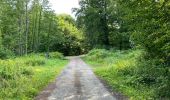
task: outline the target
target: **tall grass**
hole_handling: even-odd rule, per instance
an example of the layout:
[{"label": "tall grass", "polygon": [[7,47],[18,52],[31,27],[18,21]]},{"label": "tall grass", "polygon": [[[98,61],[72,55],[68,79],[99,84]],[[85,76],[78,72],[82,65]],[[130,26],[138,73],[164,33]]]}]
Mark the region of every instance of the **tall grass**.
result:
[{"label": "tall grass", "polygon": [[46,59],[45,57],[38,55],[33,55],[33,54],[28,56],[5,60],[0,60],[0,100],[31,100],[50,82],[54,80],[56,76],[57,75],[58,75],[64,66],[67,62],[66,60],[58,59],[55,58],[51,59]]},{"label": "tall grass", "polygon": [[166,99],[170,98],[170,80],[168,75],[170,75],[170,71],[169,67],[162,64],[157,60],[155,59],[148,59],[144,58],[146,54],[146,52],[142,50],[134,50],[118,51],[114,50],[110,51],[97,49],[98,50],[92,50],[85,58],[86,61],[93,66],[94,72],[103,79],[107,81],[110,86],[114,89],[116,89],[120,91],[124,94],[128,96],[129,96],[130,99],[135,100],[142,100],[149,99],[154,100],[159,98],[162,99]]}]

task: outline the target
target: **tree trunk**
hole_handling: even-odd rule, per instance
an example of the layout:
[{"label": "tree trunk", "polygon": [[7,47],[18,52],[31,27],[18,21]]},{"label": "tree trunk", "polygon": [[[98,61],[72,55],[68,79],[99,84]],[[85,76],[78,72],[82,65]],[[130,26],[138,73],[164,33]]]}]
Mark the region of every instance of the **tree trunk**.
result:
[{"label": "tree trunk", "polygon": [[50,20],[49,26],[49,30],[47,38],[47,43],[46,47],[47,51],[46,56],[47,54],[49,58],[49,54],[50,42],[50,31],[51,33],[52,20]]},{"label": "tree trunk", "polygon": [[35,52],[39,51],[38,50],[38,7],[36,7],[36,11],[35,24],[35,31],[36,29],[35,36],[35,45],[34,43]]},{"label": "tree trunk", "polygon": [[25,38],[25,53],[27,56],[28,50],[28,35],[29,27],[28,23],[29,25],[28,20],[29,20],[28,15],[28,1],[26,1],[26,7],[25,5],[26,9],[26,14],[25,12],[26,16],[26,23],[25,21],[26,25]]},{"label": "tree trunk", "polygon": [[42,12],[42,6],[40,7],[39,18],[39,26],[37,32],[37,40],[38,38],[37,43],[37,48],[39,48],[40,44],[40,37],[41,25]]},{"label": "tree trunk", "polygon": [[20,56],[22,55],[22,51],[21,46],[22,48],[22,44],[21,41],[22,43],[21,37],[22,39],[21,32],[21,23],[22,25],[21,19],[22,21],[21,17],[21,15],[18,19],[18,27],[19,39],[18,44],[19,48],[19,52],[18,52]]},{"label": "tree trunk", "polygon": [[104,1],[104,20],[103,18],[104,22],[104,27],[103,25],[104,29],[104,41],[103,41],[106,49],[109,49],[109,44],[110,46],[109,39],[109,31],[108,26],[107,13],[107,3],[108,2]]}]

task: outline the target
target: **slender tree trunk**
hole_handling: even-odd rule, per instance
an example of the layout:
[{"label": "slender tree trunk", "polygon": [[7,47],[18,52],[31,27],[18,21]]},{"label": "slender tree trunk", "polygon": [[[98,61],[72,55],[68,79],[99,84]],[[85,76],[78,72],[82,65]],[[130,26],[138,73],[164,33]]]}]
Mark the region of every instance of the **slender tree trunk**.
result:
[{"label": "slender tree trunk", "polygon": [[107,50],[110,44],[109,41],[109,32],[108,25],[107,12],[107,1],[104,1],[104,11],[105,15],[104,13],[105,26],[104,28],[105,32],[105,43]]},{"label": "slender tree trunk", "polygon": [[28,14],[28,1],[26,1],[26,23],[25,21],[26,25],[25,38],[25,52],[26,56],[28,52],[28,36],[29,26],[28,19],[29,21]]},{"label": "slender tree trunk", "polygon": [[[2,48],[2,24],[0,20],[0,48]],[[2,11],[3,13],[2,8],[3,10],[2,4],[1,6],[2,1],[0,1],[0,18],[2,15]]]},{"label": "slender tree trunk", "polygon": [[[2,23],[0,21],[0,47],[1,49],[2,41],[2,36],[1,29],[2,29],[1,25]],[[0,18],[2,14],[2,4],[1,6],[2,1],[0,1]]]},{"label": "slender tree trunk", "polygon": [[33,48],[32,46],[33,52],[36,52],[36,41],[37,35],[36,37],[37,27],[37,11],[35,9],[34,13],[33,17],[34,15],[33,24]]},{"label": "slender tree trunk", "polygon": [[38,46],[37,44],[37,48],[39,48],[40,42],[40,37],[41,25],[42,12],[42,6],[40,7],[39,18],[39,26],[37,32],[37,37],[38,35],[37,40],[38,38],[37,42]]},{"label": "slender tree trunk", "polygon": [[19,55],[21,56],[22,55],[22,51],[21,46],[22,48],[22,42],[21,44],[22,40],[21,32],[22,28],[21,30],[22,22],[21,15],[18,20],[18,29],[19,27],[18,31],[19,35],[19,40],[18,44],[19,48]]},{"label": "slender tree trunk", "polygon": [[30,51],[34,52],[34,34],[35,34],[34,30],[35,24],[34,26],[35,22],[34,24],[35,16],[33,11],[32,18],[32,33],[31,38],[32,38],[31,42],[32,40],[31,48],[32,50]]},{"label": "slender tree trunk", "polygon": [[50,45],[50,35],[52,23],[52,20],[50,20],[49,26],[49,30],[47,38],[47,46],[46,44],[47,48],[46,46],[47,51],[46,55],[48,56],[46,57],[49,57],[49,53]]},{"label": "slender tree trunk", "polygon": [[120,50],[122,50],[122,38],[120,38],[119,49]]},{"label": "slender tree trunk", "polygon": [[0,28],[0,47],[2,44],[2,38],[1,27]]},{"label": "slender tree trunk", "polygon": [[23,43],[22,45],[23,39],[22,41],[22,36],[23,28],[22,30],[23,26],[22,27],[23,23],[22,20],[23,22],[23,17],[21,12],[22,12],[23,9],[22,8],[23,2],[18,0],[17,1],[17,5],[16,3],[17,8],[16,12],[17,10],[18,22],[18,53],[21,57],[22,55],[23,51],[22,48]]},{"label": "slender tree trunk", "polygon": [[35,43],[34,45],[35,51],[36,53],[38,50],[38,7],[36,7],[36,11],[35,24],[35,39],[34,37],[35,41],[34,39]]}]

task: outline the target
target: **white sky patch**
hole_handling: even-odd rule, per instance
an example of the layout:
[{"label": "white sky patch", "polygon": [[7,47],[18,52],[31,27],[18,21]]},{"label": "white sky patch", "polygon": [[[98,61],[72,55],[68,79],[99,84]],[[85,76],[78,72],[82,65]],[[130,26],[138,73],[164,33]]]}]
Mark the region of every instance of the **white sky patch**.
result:
[{"label": "white sky patch", "polygon": [[69,14],[74,17],[74,14],[72,14],[72,8],[78,8],[79,6],[78,2],[80,1],[78,0],[49,0],[50,4],[51,6],[52,4],[52,9],[56,11],[54,12],[58,14],[64,14],[62,13],[66,14]]}]

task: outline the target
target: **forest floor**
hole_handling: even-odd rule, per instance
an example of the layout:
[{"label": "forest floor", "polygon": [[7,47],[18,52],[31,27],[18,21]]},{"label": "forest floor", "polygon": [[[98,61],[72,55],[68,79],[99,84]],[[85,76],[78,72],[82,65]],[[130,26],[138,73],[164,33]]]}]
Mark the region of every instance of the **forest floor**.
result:
[{"label": "forest floor", "polygon": [[117,100],[117,98],[121,98],[113,95],[115,94],[114,92],[110,92],[104,84],[96,77],[91,69],[85,62],[80,59],[80,57],[69,57],[70,61],[70,62],[60,75],[61,76],[58,76],[55,82],[50,84],[50,85],[35,98],[37,100]]}]

